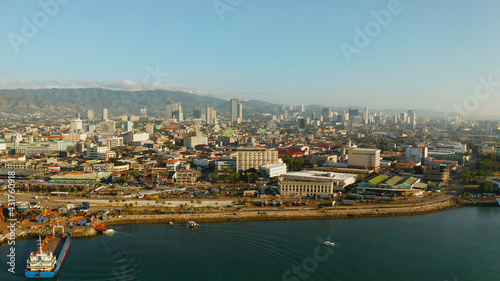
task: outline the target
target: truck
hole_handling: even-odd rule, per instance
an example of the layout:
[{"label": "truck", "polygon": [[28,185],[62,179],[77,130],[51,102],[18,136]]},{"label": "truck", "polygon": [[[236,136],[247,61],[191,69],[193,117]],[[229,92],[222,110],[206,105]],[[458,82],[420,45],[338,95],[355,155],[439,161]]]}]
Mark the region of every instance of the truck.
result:
[{"label": "truck", "polygon": [[345,196],[350,199],[363,199],[363,195],[360,194],[350,193]]},{"label": "truck", "polygon": [[354,205],[355,203],[355,201],[353,200],[343,200],[343,205]]}]

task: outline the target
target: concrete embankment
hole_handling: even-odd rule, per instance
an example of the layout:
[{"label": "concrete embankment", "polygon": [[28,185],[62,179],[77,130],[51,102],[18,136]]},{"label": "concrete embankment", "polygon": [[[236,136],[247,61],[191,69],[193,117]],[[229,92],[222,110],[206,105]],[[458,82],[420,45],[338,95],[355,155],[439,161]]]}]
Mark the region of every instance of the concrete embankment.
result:
[{"label": "concrete embankment", "polygon": [[[288,220],[351,218],[418,215],[436,212],[459,207],[460,205],[453,201],[445,201],[425,205],[405,206],[394,206],[382,208],[364,207],[350,207],[348,208],[341,206],[335,209],[311,210],[282,210],[248,211],[226,212],[194,214],[163,214],[141,215],[124,215],[120,217],[112,217],[108,218],[103,221],[107,225],[136,224],[163,223],[173,222],[174,223],[184,223],[188,221],[205,222],[222,222],[245,221]],[[27,239],[37,237],[41,234],[42,238],[53,230],[49,228],[32,227],[27,229],[16,229],[16,239]],[[74,229],[66,228],[65,230],[71,233],[73,238],[86,238],[95,236],[98,232],[91,226],[76,226]],[[4,233],[0,238],[3,236],[8,237],[9,233]]]},{"label": "concrete embankment", "polygon": [[118,218],[110,218],[105,221],[107,225],[130,224],[165,223],[169,222],[180,223],[186,222],[191,220],[198,222],[220,222],[243,221],[274,220],[293,220],[316,219],[342,218],[363,217],[394,216],[401,216],[425,214],[458,207],[457,203],[450,201],[446,201],[427,205],[384,208],[377,209],[371,208],[354,208],[342,209],[320,210],[288,211],[284,210],[259,212],[210,213],[202,214],[173,214],[151,215],[129,215]]},{"label": "concrete embankment", "polygon": [[[52,232],[52,228],[47,228],[34,227],[26,229],[16,229],[15,234],[15,239],[28,239],[37,237],[42,235],[42,240],[48,233]],[[90,226],[84,227],[76,227],[72,229],[65,229],[65,231],[71,233],[71,238],[86,238],[96,236],[97,232],[94,228]],[[5,233],[5,238],[9,237],[10,233]]]}]

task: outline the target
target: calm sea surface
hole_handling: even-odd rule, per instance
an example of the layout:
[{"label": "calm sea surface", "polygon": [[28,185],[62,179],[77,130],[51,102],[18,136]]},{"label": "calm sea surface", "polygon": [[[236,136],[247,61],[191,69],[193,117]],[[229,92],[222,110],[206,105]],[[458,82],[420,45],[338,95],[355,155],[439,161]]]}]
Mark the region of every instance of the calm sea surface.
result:
[{"label": "calm sea surface", "polygon": [[[57,280],[277,280],[436,280],[440,281],[487,280],[500,280],[500,207],[469,207],[421,216],[354,219],[220,223],[205,223],[195,230],[179,225],[171,226],[159,224],[114,226],[116,233],[111,236],[100,236],[90,239],[72,240],[71,248],[65,260]],[[36,249],[36,240],[19,240],[16,244],[16,274],[8,273],[5,261],[8,248],[6,244],[0,245],[0,280],[25,280],[23,273],[30,250]],[[318,246],[318,240],[330,240],[337,244],[330,248]]]}]

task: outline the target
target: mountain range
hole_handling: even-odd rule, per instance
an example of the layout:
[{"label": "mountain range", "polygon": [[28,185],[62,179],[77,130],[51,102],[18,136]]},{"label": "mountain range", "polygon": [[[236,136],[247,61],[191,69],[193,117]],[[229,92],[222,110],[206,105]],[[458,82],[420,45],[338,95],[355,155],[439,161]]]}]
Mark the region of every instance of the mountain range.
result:
[{"label": "mountain range", "polygon": [[[0,89],[0,112],[33,113],[42,111],[48,114],[63,115],[73,112],[80,112],[86,109],[92,109],[97,113],[103,108],[108,108],[113,115],[128,115],[132,114],[139,115],[140,107],[147,107],[148,115],[160,117],[164,116],[167,100],[182,104],[185,118],[192,117],[194,109],[201,109],[203,113],[207,107],[212,107],[217,111],[217,116],[229,116],[230,110],[230,101],[207,95],[201,95],[180,91],[158,90],[128,91],[97,88],[54,88],[50,89]],[[282,111],[283,105],[257,100],[248,100],[243,102],[245,118],[259,119],[265,113],[280,115]],[[418,116],[442,117],[443,113],[424,110],[412,109]],[[370,112],[378,112],[383,111],[385,115],[392,115],[407,111],[409,109],[388,109],[380,110],[369,108]],[[308,114],[313,111],[318,112],[327,105],[306,105]],[[343,107],[333,107],[333,111],[347,111],[350,107],[362,109],[358,106],[345,106]],[[496,119],[491,116],[474,115],[467,118],[474,119]]]}]

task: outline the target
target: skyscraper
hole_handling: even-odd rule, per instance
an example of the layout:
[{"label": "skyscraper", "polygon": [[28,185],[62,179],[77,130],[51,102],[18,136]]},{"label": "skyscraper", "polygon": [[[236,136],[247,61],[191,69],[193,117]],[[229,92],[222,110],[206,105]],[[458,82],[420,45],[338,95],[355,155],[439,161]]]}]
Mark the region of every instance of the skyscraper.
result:
[{"label": "skyscraper", "polygon": [[148,119],[147,109],[145,106],[141,108],[140,111],[140,118],[144,120],[147,119]]},{"label": "skyscraper", "polygon": [[306,119],[302,117],[298,117],[297,120],[297,124],[299,131],[304,131],[306,127]]},{"label": "skyscraper", "polygon": [[85,111],[84,112],[83,118],[87,120],[92,121],[93,119],[93,111],[94,110],[90,109]]},{"label": "skyscraper", "polygon": [[202,118],[202,111],[198,108],[197,108],[193,110],[193,118],[198,119]]},{"label": "skyscraper", "polygon": [[211,107],[207,107],[206,110],[206,123],[209,124],[215,124],[217,119],[216,114],[216,110],[215,110]]},{"label": "skyscraper", "polygon": [[231,121],[234,122],[241,123],[243,118],[242,117],[242,104],[237,100],[239,99],[231,99]]},{"label": "skyscraper", "polygon": [[107,108],[103,108],[102,111],[102,121],[104,121],[104,122],[108,120],[108,110]]},{"label": "skyscraper", "polygon": [[180,103],[176,103],[175,105],[174,103],[176,109],[173,113],[173,118],[177,119],[178,122],[180,122],[184,121],[183,114],[182,105]]},{"label": "skyscraper", "polygon": [[184,120],[183,117],[182,105],[179,103],[174,103],[169,99],[168,99],[166,107],[166,118],[169,119],[175,118],[176,119],[180,122]]},{"label": "skyscraper", "polygon": [[134,122],[130,121],[126,121],[124,125],[124,131],[128,132],[133,131],[133,128]]},{"label": "skyscraper", "polygon": [[173,105],[171,99],[168,99],[166,107],[166,118],[169,119],[173,118]]},{"label": "skyscraper", "polygon": [[323,121],[330,121],[332,113],[332,111],[330,107],[325,107],[327,108],[323,108],[322,111]]}]

